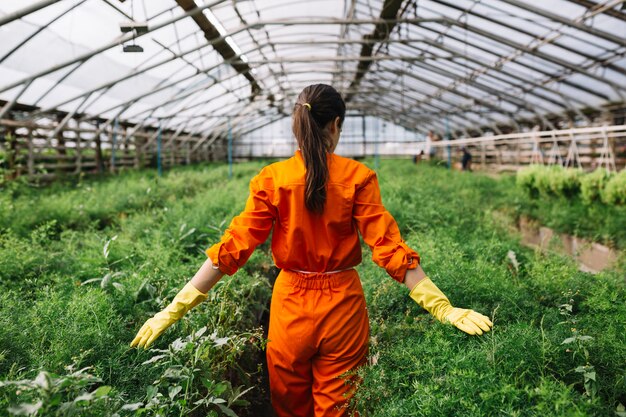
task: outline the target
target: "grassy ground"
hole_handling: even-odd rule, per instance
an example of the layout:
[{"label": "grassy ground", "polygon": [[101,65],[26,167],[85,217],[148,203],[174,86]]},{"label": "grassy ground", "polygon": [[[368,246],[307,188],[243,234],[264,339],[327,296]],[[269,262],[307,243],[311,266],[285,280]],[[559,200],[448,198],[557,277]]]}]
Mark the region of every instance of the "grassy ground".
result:
[{"label": "grassy ground", "polygon": [[[237,168],[238,178],[228,182],[226,166],[182,168],[157,179],[153,172],[130,173],[120,176],[39,190],[19,186],[2,192],[0,218],[0,380],[15,381],[0,386],[0,415],[11,404],[23,404],[22,411],[27,415],[28,405],[39,404],[39,415],[69,415],[74,412],[90,415],[111,415],[124,404],[144,404],[135,411],[130,407],[121,414],[186,415],[202,401],[199,408],[221,413],[237,397],[236,384],[255,385],[261,374],[258,365],[262,342],[259,324],[270,294],[269,280],[262,278],[262,266],[270,261],[267,247],[256,253],[250,265],[233,279],[223,279],[208,301],[162,337],[154,347],[167,351],[141,351],[127,347],[143,321],[165,306],[205,260],[204,248],[218,239],[226,223],[243,208],[248,179],[262,164],[248,164]],[[100,386],[108,387],[92,399],[75,401],[83,389],[73,389],[89,382],[88,393]],[[208,327],[204,335],[198,335],[192,344],[171,343],[203,327]],[[77,375],[73,373],[85,367],[90,367]],[[158,354],[162,357],[145,364]]]},{"label": "grassy ground", "polygon": [[[262,331],[259,326],[269,298],[270,254],[266,243],[236,277],[223,279],[210,297],[160,338],[151,352],[128,349],[128,344],[144,320],[164,306],[206,258],[202,250],[217,239],[232,217],[244,207],[248,181],[263,164],[257,162],[236,165],[234,180],[227,180],[227,166],[217,165],[179,168],[158,179],[152,171],[130,172],[120,176],[36,189],[15,183],[0,191],[0,382],[0,415],[10,406],[11,414],[66,415],[230,415],[230,408],[240,415],[255,415],[268,394],[260,390]],[[472,308],[494,317],[494,331],[483,337],[471,337],[436,322],[408,298],[407,291],[367,259],[360,267],[371,319],[373,365],[362,370],[363,383],[356,399],[367,416],[470,415],[614,415],[619,403],[626,404],[626,311],[623,269],[593,276],[579,272],[571,260],[558,256],[545,256],[521,247],[512,227],[517,207],[526,204],[509,177],[497,179],[402,161],[382,161],[379,176],[385,204],[398,220],[406,240],[422,254],[424,268],[455,305]],[[623,232],[614,218],[603,233],[612,236]],[[245,387],[257,387],[239,397]]]},{"label": "grassy ground", "polygon": [[421,253],[423,268],[456,305],[475,309],[491,316],[495,324],[493,331],[482,337],[471,337],[437,322],[409,300],[406,289],[393,283],[370,262],[362,265],[361,270],[369,306],[373,337],[372,354],[376,363],[362,372],[364,379],[357,402],[370,416],[492,415],[533,416],[614,415],[619,403],[626,404],[626,312],[623,262],[621,271],[606,272],[595,276],[580,272],[572,261],[563,257],[541,255],[520,246],[518,237],[514,234],[514,217],[501,215],[513,204],[510,178],[495,179],[475,174],[451,172],[426,166],[414,167],[401,163],[385,163],[380,173],[384,202],[400,223],[406,240]]}]

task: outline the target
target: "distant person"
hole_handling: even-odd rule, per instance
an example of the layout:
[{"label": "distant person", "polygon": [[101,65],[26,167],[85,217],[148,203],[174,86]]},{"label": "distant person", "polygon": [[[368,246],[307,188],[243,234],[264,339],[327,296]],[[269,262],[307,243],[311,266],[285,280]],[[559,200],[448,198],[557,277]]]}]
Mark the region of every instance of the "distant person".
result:
[{"label": "distant person", "polygon": [[429,131],[427,135],[427,146],[429,153],[428,157],[432,160],[436,155],[436,148],[432,146],[432,142],[436,142],[441,140],[441,137],[437,134],[432,131]]},{"label": "distant person", "polygon": [[464,171],[470,171],[471,173],[471,164],[472,156],[470,152],[468,151],[466,147],[462,147],[461,149],[462,153],[462,157],[461,162],[463,172]]},{"label": "distant person", "polygon": [[422,151],[421,149],[418,154],[413,157],[413,162],[414,164],[418,164],[422,160],[424,153],[423,149]]},{"label": "distant person", "polygon": [[193,307],[207,298],[207,293],[224,274],[232,275],[244,265],[256,247],[272,235],[272,252],[275,263],[281,269],[274,286],[270,309],[269,332],[266,350],[272,403],[278,417],[346,417],[352,413],[347,404],[356,385],[347,383],[341,376],[367,363],[369,336],[369,321],[360,279],[355,267],[362,261],[359,233],[372,250],[373,260],[393,278],[410,289],[409,296],[439,320],[453,325],[466,333],[480,335],[490,330],[492,324],[489,318],[471,310],[454,307],[422,270],[419,255],[403,241],[398,225],[382,203],[376,173],[361,163],[335,154],[345,116],[345,102],[332,86],[319,84],[306,87],[299,95],[293,110],[292,129],[299,148],[292,158],[266,166],[251,180],[249,196],[244,211],[234,218],[219,242],[207,249],[208,259],[168,306],[146,322],[130,346],[147,347],[164,331]]}]

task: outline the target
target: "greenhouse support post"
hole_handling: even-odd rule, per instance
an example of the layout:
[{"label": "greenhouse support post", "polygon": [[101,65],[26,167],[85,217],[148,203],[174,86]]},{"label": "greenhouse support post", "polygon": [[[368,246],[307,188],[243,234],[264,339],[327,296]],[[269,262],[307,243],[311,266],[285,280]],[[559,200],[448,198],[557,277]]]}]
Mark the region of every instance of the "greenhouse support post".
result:
[{"label": "greenhouse support post", "polygon": [[82,170],[82,145],[83,147],[81,133],[77,131],[76,136],[75,144],[76,149],[75,168],[74,174],[80,174]]},{"label": "greenhouse support post", "polygon": [[362,125],[363,145],[363,157],[366,157],[367,151],[366,132],[366,121],[365,116],[363,116],[361,117]]},{"label": "greenhouse support post", "polygon": [[376,122],[376,135],[374,143],[375,148],[374,151],[374,164],[375,170],[378,170],[379,166],[379,156],[378,152],[379,152],[378,146],[380,138],[380,121],[377,117]]},{"label": "greenhouse support post", "polygon": [[232,118],[228,117],[228,162],[229,166],[228,175],[229,179],[232,178],[232,158],[233,160],[232,153],[233,152],[232,145],[232,132],[231,119]]},{"label": "greenhouse support post", "polygon": [[101,175],[104,171],[104,162],[102,153],[100,125],[100,121],[96,121],[96,125],[97,131],[94,139],[95,147],[95,159],[98,172]]},{"label": "greenhouse support post", "polygon": [[34,154],[33,137],[32,128],[28,128],[27,140],[28,150],[28,157],[27,166],[29,179],[33,180],[35,172],[34,165]]},{"label": "greenhouse support post", "polygon": [[162,132],[161,124],[159,123],[158,131],[157,136],[157,162],[158,176],[161,177],[162,175],[161,153]]},{"label": "greenhouse support post", "polygon": [[112,135],[112,142],[111,163],[111,172],[115,172],[116,164],[116,147],[117,137],[118,123],[118,119],[117,116],[114,120],[114,125]]},{"label": "greenhouse support post", "polygon": [[449,120],[447,116],[446,115],[445,122],[445,135],[446,141],[448,141],[447,151],[448,155],[448,160],[447,165],[450,170],[452,167],[451,149],[451,145],[449,143],[450,139]]}]

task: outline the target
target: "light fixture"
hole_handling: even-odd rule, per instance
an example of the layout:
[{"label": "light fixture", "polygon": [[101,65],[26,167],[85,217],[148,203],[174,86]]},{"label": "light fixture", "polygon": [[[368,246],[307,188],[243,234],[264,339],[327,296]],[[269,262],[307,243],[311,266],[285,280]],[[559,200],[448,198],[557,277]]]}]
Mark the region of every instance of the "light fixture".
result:
[{"label": "light fixture", "polygon": [[134,32],[137,34],[144,34],[148,32],[148,27],[147,22],[128,21],[120,23],[120,29],[122,33]]},{"label": "light fixture", "polygon": [[128,53],[140,53],[145,50],[140,46],[135,44],[135,37],[141,34],[144,34],[148,32],[148,26],[147,22],[139,22],[134,20],[134,15],[133,0],[131,0],[130,8],[131,6],[130,20],[120,23],[120,29],[122,33],[132,33],[132,43],[123,45],[123,52]]},{"label": "light fixture", "polygon": [[134,44],[124,45],[123,46],[123,52],[131,53],[144,52],[143,48],[139,45],[137,45],[133,43]]}]

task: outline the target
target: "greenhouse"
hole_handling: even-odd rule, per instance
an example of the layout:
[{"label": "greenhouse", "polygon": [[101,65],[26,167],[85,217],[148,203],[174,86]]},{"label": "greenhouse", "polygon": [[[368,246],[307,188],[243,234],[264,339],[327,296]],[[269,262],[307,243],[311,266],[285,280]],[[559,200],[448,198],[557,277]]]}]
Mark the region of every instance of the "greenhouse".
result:
[{"label": "greenhouse", "polygon": [[620,0],[27,0],[0,2],[0,416],[213,416],[266,417],[377,416],[626,416],[626,1]]}]

